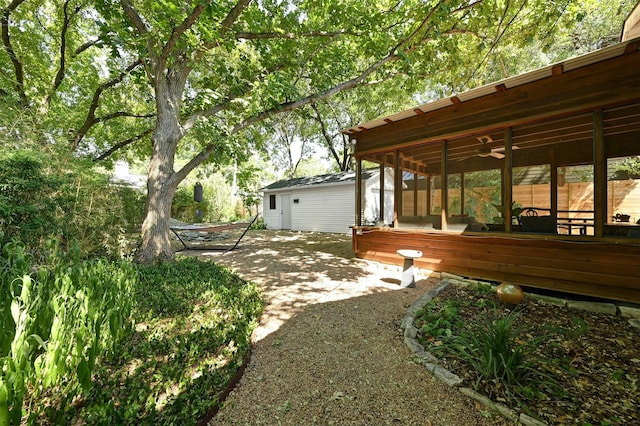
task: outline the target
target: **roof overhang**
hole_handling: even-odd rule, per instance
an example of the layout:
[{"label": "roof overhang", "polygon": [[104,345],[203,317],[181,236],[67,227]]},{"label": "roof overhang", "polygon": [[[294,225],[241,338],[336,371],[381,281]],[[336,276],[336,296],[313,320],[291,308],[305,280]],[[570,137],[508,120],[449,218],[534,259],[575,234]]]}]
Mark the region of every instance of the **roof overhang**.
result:
[{"label": "roof overhang", "polygon": [[624,22],[622,35],[621,40],[623,42],[631,40],[640,37],[640,2],[638,2],[627,18]]},{"label": "roof overhang", "polygon": [[[291,179],[283,181],[279,181],[260,189],[261,192],[287,192],[295,190],[334,187],[347,185],[351,186],[355,185],[356,179],[356,173],[354,171],[328,175],[312,176],[308,177]],[[363,181],[377,176],[380,171],[372,169],[363,171]]]},{"label": "roof overhang", "polygon": [[[357,138],[358,134],[373,129],[392,124],[410,118],[470,101],[485,96],[504,91],[548,78],[567,72],[621,56],[625,54],[639,50],[640,46],[640,38],[627,41],[583,55],[579,56],[523,74],[511,77],[446,98],[418,106],[414,108],[376,119],[341,130],[341,132],[353,138]],[[633,9],[640,14],[640,8]]]}]

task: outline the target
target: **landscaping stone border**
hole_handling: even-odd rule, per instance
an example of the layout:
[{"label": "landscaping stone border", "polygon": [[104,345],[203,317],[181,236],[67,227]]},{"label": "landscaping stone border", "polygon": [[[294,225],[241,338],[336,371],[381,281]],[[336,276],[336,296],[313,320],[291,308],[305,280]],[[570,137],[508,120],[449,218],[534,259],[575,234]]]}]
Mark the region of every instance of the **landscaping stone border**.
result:
[{"label": "landscaping stone border", "polygon": [[[414,325],[415,318],[418,311],[448,286],[452,284],[464,287],[473,285],[478,286],[488,286],[495,289],[496,285],[484,281],[474,280],[443,272],[440,276],[440,283],[432,288],[409,307],[401,322],[405,342],[413,353],[413,359],[424,366],[437,378],[451,387],[456,387],[461,393],[472,398],[485,406],[489,409],[514,422],[527,426],[543,426],[547,424],[523,413],[519,415],[513,410],[502,404],[497,403],[473,390],[462,386],[463,380],[458,376],[439,365],[439,359],[429,352],[418,342],[417,337],[418,330]],[[618,305],[611,303],[576,301],[555,297],[526,293],[526,297],[550,304],[595,312],[621,316],[630,318],[629,322],[636,327],[640,326],[640,308]]]}]

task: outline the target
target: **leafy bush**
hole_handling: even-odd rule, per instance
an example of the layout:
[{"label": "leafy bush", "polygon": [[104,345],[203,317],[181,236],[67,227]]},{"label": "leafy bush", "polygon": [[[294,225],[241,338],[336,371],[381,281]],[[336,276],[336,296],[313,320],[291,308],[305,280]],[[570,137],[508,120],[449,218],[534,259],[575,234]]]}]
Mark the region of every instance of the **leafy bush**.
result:
[{"label": "leafy bush", "polygon": [[[416,315],[416,322],[422,343],[428,346],[434,353],[460,360],[474,371],[477,372],[474,387],[483,389],[490,397],[507,398],[518,403],[523,395],[529,396],[538,394],[537,387],[555,388],[555,383],[546,372],[537,367],[535,352],[545,337],[527,337],[523,339],[521,330],[516,326],[520,313],[516,310],[503,314],[495,300],[495,294],[489,286],[472,286],[478,297],[474,299],[451,299],[436,297],[424,306]],[[477,322],[470,322],[465,311],[468,309],[484,311],[483,317]],[[500,395],[492,395],[491,390],[495,388],[500,389]]]},{"label": "leafy bush", "polygon": [[202,222],[208,220],[210,207],[209,203],[206,199],[201,202],[194,202],[193,187],[191,186],[182,185],[177,189],[172,202],[171,213],[172,217],[183,222],[192,223]]},{"label": "leafy bush", "polygon": [[266,230],[267,228],[266,223],[265,225],[264,219],[263,217],[259,217],[251,226],[250,230]]},{"label": "leafy bush", "polygon": [[420,326],[420,333],[433,341],[438,341],[443,338],[451,336],[453,327],[456,322],[461,320],[458,315],[459,304],[454,301],[444,301],[438,304],[433,300],[423,307],[418,314],[418,319]]},{"label": "leafy bush", "polygon": [[37,246],[42,239],[50,235],[52,230],[58,226],[54,215],[58,204],[56,198],[52,196],[60,184],[58,179],[45,175],[43,163],[34,156],[24,152],[18,152],[0,160],[0,242],[7,242],[14,238],[23,241],[31,246]]},{"label": "leafy bush", "polygon": [[[20,424],[24,409],[27,417],[34,421],[43,405],[34,403],[45,393],[60,407],[66,407],[78,395],[92,387],[91,376],[98,358],[114,350],[117,344],[130,329],[129,322],[132,306],[131,297],[138,274],[128,263],[112,263],[101,260],[81,262],[77,245],[70,253],[63,253],[55,241],[48,241],[44,266],[35,265],[22,244],[10,243],[4,245],[0,271],[0,322],[2,326],[0,334],[0,425]],[[22,404],[26,397],[28,404]]]},{"label": "leafy bush", "polygon": [[217,399],[241,365],[250,347],[250,337],[262,310],[262,303],[257,286],[241,279],[225,268],[191,258],[184,258],[171,263],[139,267],[141,279],[134,296],[134,316],[137,320],[136,332],[119,346],[113,359],[99,366],[95,379],[97,385],[92,388],[79,411],[65,413],[69,422],[103,425],[120,424],[152,425],[161,424],[196,424],[217,403]]},{"label": "leafy bush", "polygon": [[233,221],[245,216],[238,199],[235,204],[229,202],[232,197],[233,189],[222,173],[214,173],[198,181],[202,184],[204,198],[202,202],[194,202],[194,185],[196,182],[195,178],[186,178],[177,189],[172,203],[171,214],[173,218],[189,223],[200,222],[215,223]]},{"label": "leafy bush", "polygon": [[0,233],[0,243],[4,244],[14,239],[24,242],[35,256],[48,238],[56,238],[68,249],[72,241],[78,241],[84,257],[101,256],[121,257],[129,253],[132,245],[129,237],[142,220],[144,200],[143,194],[130,188],[117,187],[110,184],[107,176],[97,173],[91,165],[72,158],[66,159],[64,165],[56,160],[55,156],[46,160],[41,158],[40,154],[28,151],[15,151],[0,159]]},{"label": "leafy bush", "polygon": [[60,190],[64,195],[60,200],[58,212],[59,230],[65,241],[78,241],[82,252],[85,257],[107,256],[117,258],[125,257],[132,252],[142,222],[144,211],[145,196],[139,191],[132,188],[111,185],[108,177],[80,166],[75,173],[69,175]]}]

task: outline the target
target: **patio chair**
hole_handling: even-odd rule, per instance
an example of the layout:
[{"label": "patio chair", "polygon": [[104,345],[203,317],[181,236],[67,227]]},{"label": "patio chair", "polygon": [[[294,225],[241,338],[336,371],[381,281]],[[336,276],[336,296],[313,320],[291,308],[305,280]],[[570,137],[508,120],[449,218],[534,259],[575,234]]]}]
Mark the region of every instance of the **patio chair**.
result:
[{"label": "patio chair", "polygon": [[530,208],[525,210],[524,214],[518,217],[518,221],[521,226],[523,232],[535,233],[558,234],[556,219],[550,215],[539,216],[534,208]]}]

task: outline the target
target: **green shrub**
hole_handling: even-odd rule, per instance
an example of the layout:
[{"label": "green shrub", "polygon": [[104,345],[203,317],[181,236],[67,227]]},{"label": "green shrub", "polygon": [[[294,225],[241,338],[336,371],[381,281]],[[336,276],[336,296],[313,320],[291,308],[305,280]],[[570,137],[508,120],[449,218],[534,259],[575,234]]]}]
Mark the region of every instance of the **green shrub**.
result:
[{"label": "green shrub", "polygon": [[417,324],[419,325],[421,335],[431,340],[436,341],[452,335],[452,330],[456,323],[461,320],[458,315],[459,305],[456,301],[452,301],[446,300],[441,302],[437,299],[433,299],[422,308],[417,314]]},{"label": "green shrub", "polygon": [[49,395],[48,399],[64,409],[81,391],[88,391],[92,385],[91,377],[98,358],[113,351],[118,343],[129,331],[132,305],[131,297],[138,274],[130,264],[108,262],[103,260],[81,261],[78,246],[68,253],[62,252],[56,241],[48,241],[43,265],[35,264],[23,245],[14,242],[4,245],[0,271],[0,320],[2,327],[0,339],[0,426],[20,423],[24,413],[33,422],[43,407],[35,402],[45,393]]},{"label": "green shrub", "polygon": [[136,332],[121,344],[112,361],[99,366],[95,379],[97,383],[83,402],[83,408],[76,413],[67,413],[68,422],[97,425],[130,424],[142,425],[173,424],[187,425],[196,424],[217,403],[217,399],[243,362],[250,347],[250,338],[262,310],[262,301],[257,286],[240,278],[225,268],[191,258],[182,258],[174,262],[155,265],[139,266],[141,280],[133,297],[135,305],[133,314],[137,321]]},{"label": "green shrub", "polygon": [[534,352],[543,338],[522,339],[519,329],[515,326],[519,315],[517,311],[512,311],[503,316],[498,316],[498,311],[495,311],[495,316],[472,326],[469,331],[462,332],[459,336],[455,336],[447,343],[446,350],[461,358],[478,372],[479,378],[475,385],[477,389],[482,380],[501,383],[507,398],[517,400],[520,393],[536,391],[532,385],[543,380],[550,380],[544,373],[534,368]]},{"label": "green shrub", "polygon": [[143,217],[144,195],[137,190],[111,185],[107,176],[97,172],[91,164],[70,157],[59,163],[54,156],[45,160],[39,153],[17,150],[0,158],[0,243],[4,244],[14,239],[24,242],[34,255],[39,256],[39,251],[47,239],[56,238],[67,250],[73,242],[77,242],[84,257],[100,256],[121,257],[130,253],[132,248],[132,234],[138,230]]},{"label": "green shrub", "polygon": [[119,258],[126,256],[132,252],[143,219],[145,198],[143,194],[136,189],[111,185],[106,175],[94,172],[79,165],[76,173],[69,175],[60,190],[65,195],[60,200],[58,209],[59,231],[65,241],[77,241],[85,258],[105,256]]},{"label": "green shrub", "polygon": [[206,199],[201,202],[194,202],[193,186],[183,185],[177,189],[172,202],[171,212],[171,216],[175,219],[188,223],[195,223],[207,221],[209,217],[210,205]]},{"label": "green shrub", "polygon": [[264,218],[262,217],[260,217],[252,224],[250,229],[255,230],[266,230],[267,228],[266,223],[265,225]]},{"label": "green shrub", "polygon": [[38,246],[41,242],[52,234],[57,227],[57,222],[55,215],[58,203],[54,195],[60,184],[59,179],[45,175],[43,163],[33,154],[19,151],[5,158],[0,158],[0,233],[0,242],[6,242],[15,239],[21,240],[33,247]]}]

